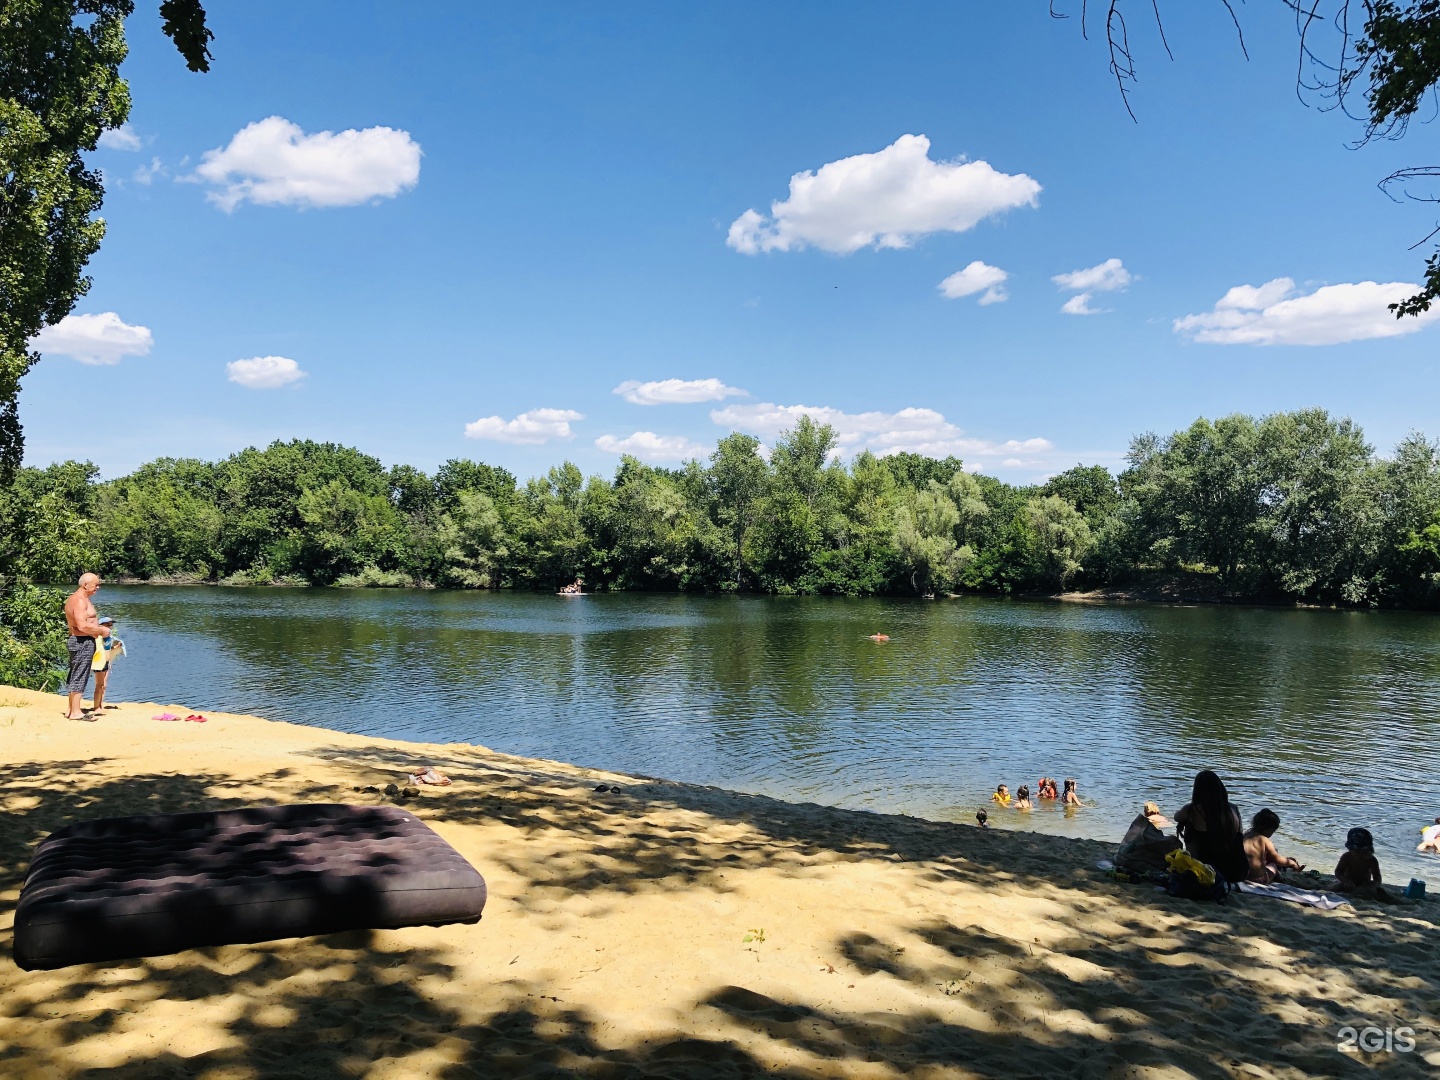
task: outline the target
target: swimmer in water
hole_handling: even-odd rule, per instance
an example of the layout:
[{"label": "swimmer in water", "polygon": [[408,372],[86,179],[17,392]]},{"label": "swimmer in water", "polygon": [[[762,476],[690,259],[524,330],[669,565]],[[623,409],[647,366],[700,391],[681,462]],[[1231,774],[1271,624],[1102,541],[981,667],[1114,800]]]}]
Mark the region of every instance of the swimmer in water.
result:
[{"label": "swimmer in water", "polygon": [[889,636],[881,633],[877,633],[868,636],[868,639],[877,642],[887,642],[890,640]]},{"label": "swimmer in water", "polygon": [[1010,807],[1011,797],[1007,785],[1002,783],[997,786],[996,790],[992,796],[992,800],[1000,806],[1006,808]]}]

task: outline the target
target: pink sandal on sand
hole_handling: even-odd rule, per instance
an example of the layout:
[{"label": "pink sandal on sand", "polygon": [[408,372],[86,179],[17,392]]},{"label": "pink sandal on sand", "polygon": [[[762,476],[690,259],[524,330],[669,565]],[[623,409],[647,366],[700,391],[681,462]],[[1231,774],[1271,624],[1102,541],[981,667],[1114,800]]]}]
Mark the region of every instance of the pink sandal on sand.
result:
[{"label": "pink sandal on sand", "polygon": [[158,721],[178,721],[182,719],[180,716],[168,712],[155,715],[151,719]]},{"label": "pink sandal on sand", "polygon": [[203,723],[207,722],[207,718],[205,716],[198,714],[193,714],[185,717],[185,721],[191,721],[199,723]]}]

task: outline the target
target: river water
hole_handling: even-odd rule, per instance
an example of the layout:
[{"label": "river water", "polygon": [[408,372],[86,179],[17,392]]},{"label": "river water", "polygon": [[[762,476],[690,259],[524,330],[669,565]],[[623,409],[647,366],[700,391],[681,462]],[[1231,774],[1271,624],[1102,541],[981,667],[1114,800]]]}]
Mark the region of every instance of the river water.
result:
[{"label": "river water", "polygon": [[1440,619],[1433,615],[1217,607],[1099,606],[976,598],[940,601],[698,597],[628,594],[575,597],[485,592],[106,586],[96,599],[102,614],[116,615],[130,654],[116,665],[111,696],[241,712],[375,736],[484,745],[501,751],[866,810],[970,821],[998,782],[1034,787],[1038,776],[1076,777],[1087,807],[1068,814],[1044,805],[1029,814],[991,810],[999,826],[1116,840],[1144,800],[1154,799],[1173,817],[1199,768],[1218,770],[1246,819],[1263,805],[1280,814],[1279,849],[1329,873],[1353,824],[1371,828],[1387,882],[1427,876],[1440,889],[1440,858],[1415,854],[1420,828],[1440,814]]}]

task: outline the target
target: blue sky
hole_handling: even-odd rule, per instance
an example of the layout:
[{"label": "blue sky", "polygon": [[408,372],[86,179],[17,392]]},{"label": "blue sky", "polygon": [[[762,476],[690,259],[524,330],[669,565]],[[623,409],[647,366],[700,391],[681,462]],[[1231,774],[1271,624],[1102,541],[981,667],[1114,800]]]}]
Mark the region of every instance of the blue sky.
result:
[{"label": "blue sky", "polygon": [[1277,0],[1243,6],[1248,62],[1220,3],[1163,4],[1173,63],[1137,3],[1131,30],[1140,69],[1132,123],[1108,74],[1102,41],[1082,38],[1078,19],[1050,20],[1042,3],[555,4],[406,6],[255,1],[212,4],[213,72],[189,74],[146,3],[130,23],[131,124],[92,156],[108,176],[108,234],[75,322],[52,331],[21,395],[30,464],[86,457],[112,477],[158,455],[214,457],[283,437],[334,440],[429,470],[453,456],[487,460],[531,476],[566,458],[608,475],[624,448],[666,465],[737,428],[769,440],[806,405],[837,424],[846,447],[958,453],[970,466],[1021,482],[1082,462],[1117,466],[1132,435],[1236,411],[1258,413],[1316,405],[1356,418],[1383,452],[1412,428],[1437,435],[1435,327],[1393,337],[1382,284],[1418,281],[1424,254],[1406,250],[1434,224],[1424,209],[1390,202],[1374,182],[1434,147],[1430,129],[1354,151],[1358,124],[1296,100],[1294,28]]}]

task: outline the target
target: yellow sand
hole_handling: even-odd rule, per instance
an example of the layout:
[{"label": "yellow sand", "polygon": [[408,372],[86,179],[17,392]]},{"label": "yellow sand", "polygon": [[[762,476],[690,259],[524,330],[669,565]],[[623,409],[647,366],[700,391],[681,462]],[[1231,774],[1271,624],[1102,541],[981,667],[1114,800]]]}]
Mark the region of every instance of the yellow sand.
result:
[{"label": "yellow sand", "polygon": [[[1440,970],[1434,904],[1321,912],[1256,898],[1223,907],[1186,902],[1111,881],[1092,867],[1111,850],[1103,844],[803,805],[506,756],[468,745],[414,745],[210,712],[208,724],[154,722],[157,705],[123,705],[95,723],[65,722],[59,697],[0,689],[0,1076],[149,1078],[610,1076],[961,1077],[1174,1076],[1435,1075],[1440,1065]],[[407,804],[483,872],[492,891],[480,925],[357,933],[205,950],[118,964],[25,974],[10,959],[14,908],[33,843],[67,822],[91,817],[302,801],[377,802],[354,787],[395,781],[417,764],[433,764],[456,781]],[[1415,1051],[1355,1055],[1335,1049],[1341,1027],[1413,1027]],[[594,794],[599,781],[621,785],[622,794]]]}]

